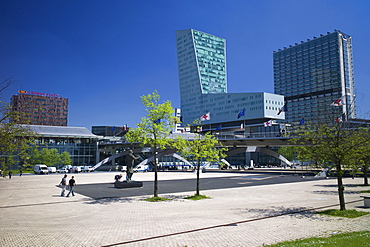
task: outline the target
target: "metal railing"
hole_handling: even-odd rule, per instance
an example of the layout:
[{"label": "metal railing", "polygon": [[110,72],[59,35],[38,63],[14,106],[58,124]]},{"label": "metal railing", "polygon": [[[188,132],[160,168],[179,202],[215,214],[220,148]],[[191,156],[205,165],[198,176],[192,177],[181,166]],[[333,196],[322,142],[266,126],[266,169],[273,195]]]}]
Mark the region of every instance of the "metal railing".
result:
[{"label": "metal railing", "polygon": [[214,135],[220,140],[239,139],[249,139],[247,138],[254,139],[261,139],[266,138],[264,139],[283,138],[289,138],[289,137],[286,133],[276,132],[264,132],[248,133],[244,133],[236,134],[231,132],[229,133],[224,132],[226,133],[215,133]]}]

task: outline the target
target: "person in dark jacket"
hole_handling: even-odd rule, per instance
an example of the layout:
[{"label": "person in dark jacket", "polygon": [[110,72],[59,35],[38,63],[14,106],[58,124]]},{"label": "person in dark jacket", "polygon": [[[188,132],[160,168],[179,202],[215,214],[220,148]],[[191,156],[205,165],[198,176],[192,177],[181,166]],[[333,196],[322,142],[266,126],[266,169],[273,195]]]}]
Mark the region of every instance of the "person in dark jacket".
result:
[{"label": "person in dark jacket", "polygon": [[72,194],[72,196],[76,196],[74,194],[74,189],[76,185],[77,185],[75,181],[74,176],[72,176],[72,177],[69,181],[69,188],[70,186],[69,190],[70,189],[66,197],[69,197],[70,194]]}]

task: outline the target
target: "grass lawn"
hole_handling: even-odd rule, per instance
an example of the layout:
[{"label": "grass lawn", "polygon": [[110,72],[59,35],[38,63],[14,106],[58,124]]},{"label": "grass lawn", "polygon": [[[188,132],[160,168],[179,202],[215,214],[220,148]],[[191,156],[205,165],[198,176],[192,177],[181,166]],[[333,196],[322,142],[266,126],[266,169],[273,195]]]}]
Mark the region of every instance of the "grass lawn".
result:
[{"label": "grass lawn", "polygon": [[195,200],[207,199],[211,198],[204,195],[192,195],[194,196],[189,196],[184,198],[184,199]]},{"label": "grass lawn", "polygon": [[153,202],[166,201],[171,200],[171,199],[160,197],[153,197],[149,198],[143,200],[145,201]]},{"label": "grass lawn", "polygon": [[[353,210],[345,210],[331,209],[327,209],[329,210],[320,211],[322,212],[317,212],[317,214],[324,215],[334,216],[338,217],[355,218],[360,217],[364,215],[370,214],[369,212],[358,211],[351,209]],[[369,245],[370,247],[370,244]]]},{"label": "grass lawn", "polygon": [[311,238],[299,240],[291,241],[286,241],[276,244],[268,246],[275,247],[314,247],[324,247],[328,246],[333,247],[363,247],[370,246],[370,231],[364,231],[360,232],[357,232],[337,234],[326,238]]}]

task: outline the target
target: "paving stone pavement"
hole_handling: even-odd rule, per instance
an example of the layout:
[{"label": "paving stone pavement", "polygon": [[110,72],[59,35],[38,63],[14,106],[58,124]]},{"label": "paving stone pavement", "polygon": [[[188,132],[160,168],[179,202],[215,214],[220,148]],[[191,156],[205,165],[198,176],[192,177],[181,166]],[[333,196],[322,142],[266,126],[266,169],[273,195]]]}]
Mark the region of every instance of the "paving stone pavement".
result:
[{"label": "paving stone pavement", "polygon": [[[56,186],[62,178],[63,174],[13,176],[12,179],[0,178],[0,246],[138,246],[204,247],[211,246],[261,246],[288,240],[318,236],[327,236],[337,233],[370,230],[370,214],[354,219],[322,216],[312,213],[311,209],[320,207],[339,208],[336,184],[336,179],[309,180],[304,182],[275,184],[201,191],[211,199],[193,201],[182,198],[195,192],[186,192],[167,194],[160,194],[160,185],[162,180],[195,178],[196,174],[189,172],[159,172],[159,195],[173,200],[161,202],[148,202],[141,200],[153,196],[151,195],[96,199],[91,198],[78,193],[78,185],[97,183],[111,183],[115,172],[94,172],[74,175],[77,183],[76,196],[67,198],[60,196],[61,189]],[[364,190],[364,187],[352,185],[364,183],[362,178],[345,178],[344,182],[346,186],[345,197],[347,209],[353,209],[370,212],[370,208],[365,208],[358,191]],[[245,177],[249,175],[235,173],[214,172],[201,174],[201,178],[214,177]],[[139,173],[134,175],[136,181],[153,181],[154,173]],[[250,179],[259,179],[255,175]]]}]

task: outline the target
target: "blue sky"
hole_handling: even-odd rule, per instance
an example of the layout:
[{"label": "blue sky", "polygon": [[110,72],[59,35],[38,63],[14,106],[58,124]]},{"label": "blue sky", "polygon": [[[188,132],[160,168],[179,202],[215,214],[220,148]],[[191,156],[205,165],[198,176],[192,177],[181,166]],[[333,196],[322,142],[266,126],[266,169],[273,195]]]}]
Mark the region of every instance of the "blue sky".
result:
[{"label": "blue sky", "polygon": [[13,76],[15,83],[0,96],[2,100],[8,101],[19,90],[58,94],[69,99],[69,126],[83,126],[89,129],[95,125],[110,125],[135,127],[146,113],[139,97],[157,90],[163,100],[171,100],[173,107],[180,107],[175,37],[175,31],[192,28],[227,39],[227,60],[228,92],[273,92],[273,68],[272,55],[274,50],[298,43],[335,29],[339,30],[353,37],[354,67],[358,117],[368,118],[370,110],[370,66],[370,0],[345,1],[337,0],[280,1],[266,0],[257,1],[237,0],[222,1],[216,0],[190,0],[186,1],[166,0],[78,0],[74,1],[56,0],[0,0],[0,81]]}]

